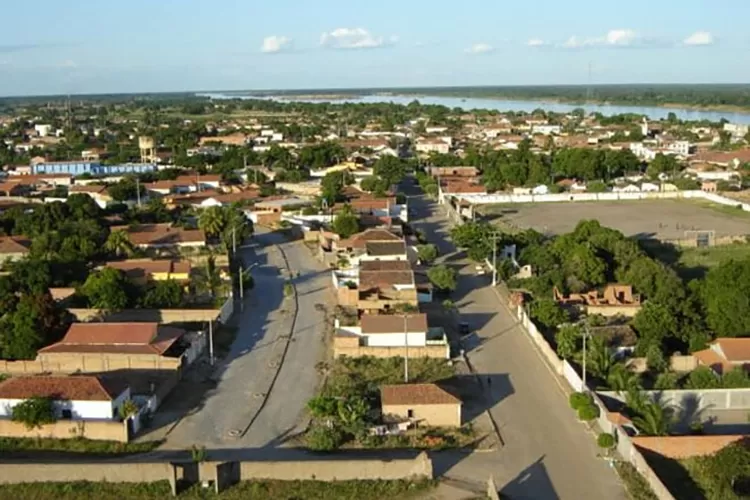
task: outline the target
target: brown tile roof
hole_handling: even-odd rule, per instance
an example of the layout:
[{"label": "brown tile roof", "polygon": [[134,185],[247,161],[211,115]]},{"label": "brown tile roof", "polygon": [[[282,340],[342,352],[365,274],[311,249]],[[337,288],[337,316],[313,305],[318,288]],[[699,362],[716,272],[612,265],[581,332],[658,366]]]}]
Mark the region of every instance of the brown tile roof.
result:
[{"label": "brown tile roof", "polygon": [[0,383],[0,399],[28,399],[35,396],[52,398],[58,400],[81,401],[110,401],[116,398],[126,389],[124,385],[102,379],[95,376],[27,376],[22,377],[13,377]]},{"label": "brown tile roof", "polygon": [[750,362],[750,338],[718,338],[712,344],[718,344],[725,356],[726,360],[734,363],[743,362]]},{"label": "brown tile roof", "polygon": [[401,385],[385,385],[380,387],[381,399],[382,406],[403,405],[452,405],[461,404],[461,400],[446,391],[435,384],[405,384]]},{"label": "brown tile roof", "polygon": [[107,186],[103,185],[89,184],[86,185],[73,185],[69,187],[68,191],[70,194],[81,193],[107,194]]},{"label": "brown tile roof", "polygon": [[360,271],[359,278],[359,288],[365,290],[375,288],[394,287],[394,285],[414,285],[414,273],[411,270],[407,271]]},{"label": "brown tile roof", "polygon": [[639,448],[648,450],[659,454],[667,458],[676,459],[682,459],[697,456],[702,456],[711,455],[732,444],[738,442],[743,442],[749,445],[748,437],[743,435],[695,435],[691,436],[667,436],[663,437],[641,436],[636,436],[632,438],[634,444]]},{"label": "brown tile roof", "polygon": [[348,247],[364,249],[368,242],[402,242],[403,238],[385,229],[373,228],[375,229],[368,229],[362,232],[352,235],[349,239],[341,240],[336,244],[340,248],[344,248]]},{"label": "brown tile roof", "polygon": [[66,299],[76,294],[76,289],[71,287],[50,287],[49,290],[50,294],[55,301],[61,301]]},{"label": "brown tile roof", "polygon": [[394,261],[363,261],[359,263],[360,272],[365,271],[411,271],[411,265],[408,261],[400,260]]},{"label": "brown tile roof", "polygon": [[714,151],[707,151],[699,152],[694,159],[696,161],[700,161],[712,163],[728,164],[736,160],[742,163],[750,162],[750,148],[746,148],[728,152]]},{"label": "brown tile roof", "polygon": [[124,230],[128,232],[130,240],[134,245],[166,245],[190,242],[205,242],[205,233],[199,229],[186,229],[177,227],[173,227],[168,223],[162,224],[142,224],[134,227],[126,226],[113,226],[110,231]]},{"label": "brown tile roof", "polygon": [[38,350],[39,353],[71,352],[98,352],[132,354],[156,354],[161,355],[165,352],[181,337],[185,334],[185,330],[173,327],[161,326],[157,323],[73,323],[69,328],[64,338],[59,342]]},{"label": "brown tile roof", "polygon": [[[400,315],[382,315],[364,314],[361,319],[361,330],[363,334],[376,334],[399,333],[404,332],[404,316]],[[410,332],[426,332],[428,328],[427,317],[424,313],[407,315],[407,330]]]},{"label": "brown tile roof", "polygon": [[31,245],[31,241],[23,236],[0,236],[0,254],[15,254],[20,253],[27,254]]},{"label": "brown tile roof", "polygon": [[402,255],[406,255],[406,246],[404,242],[375,242],[369,241],[364,244],[368,255],[379,256]]}]

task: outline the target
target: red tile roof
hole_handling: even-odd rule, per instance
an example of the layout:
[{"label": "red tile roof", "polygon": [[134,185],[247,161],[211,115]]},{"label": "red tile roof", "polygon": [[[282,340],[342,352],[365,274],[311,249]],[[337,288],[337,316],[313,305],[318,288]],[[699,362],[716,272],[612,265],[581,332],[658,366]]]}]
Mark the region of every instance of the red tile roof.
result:
[{"label": "red tile roof", "polygon": [[73,323],[68,330],[64,338],[59,342],[40,349],[38,353],[53,353],[98,352],[132,354],[151,354],[162,355],[180,338],[185,334],[185,330],[173,327],[161,326],[157,323]]},{"label": "red tile roof", "polygon": [[23,236],[2,236],[0,239],[0,254],[15,254],[22,253],[24,254],[28,253],[32,242]]},{"label": "red tile roof", "polygon": [[135,245],[171,245],[190,242],[205,242],[205,233],[199,229],[186,229],[178,227],[173,227],[168,223],[163,224],[142,224],[134,227],[128,226],[112,226],[111,231],[123,230],[127,232],[131,242]]},{"label": "red tile roof", "polygon": [[[361,319],[361,330],[363,334],[376,334],[403,333],[405,328],[403,315],[380,315],[364,314]],[[426,313],[408,315],[406,321],[407,330],[412,333],[421,332],[426,332],[428,328]]]},{"label": "red tile roof", "polygon": [[26,376],[22,377],[13,377],[0,383],[0,399],[28,399],[32,397],[46,397],[58,400],[81,401],[110,401],[117,398],[127,387],[122,384],[92,376]]},{"label": "red tile roof", "polygon": [[385,385],[380,387],[381,397],[381,403],[383,406],[420,405],[452,405],[461,404],[461,400],[446,391],[435,384],[405,384],[401,385]]}]

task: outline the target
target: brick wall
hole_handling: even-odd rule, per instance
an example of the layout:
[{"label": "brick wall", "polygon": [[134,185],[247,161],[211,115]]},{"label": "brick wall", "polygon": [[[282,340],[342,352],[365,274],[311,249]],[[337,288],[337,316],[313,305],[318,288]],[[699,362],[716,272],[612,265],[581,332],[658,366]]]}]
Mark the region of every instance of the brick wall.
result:
[{"label": "brick wall", "polygon": [[4,437],[27,438],[46,438],[67,439],[79,437],[95,440],[101,440],[127,442],[128,438],[126,423],[117,421],[88,421],[60,420],[52,424],[43,425],[42,427],[29,430],[22,423],[14,422],[8,419],[0,419],[0,436]]},{"label": "brick wall", "polygon": [[637,436],[632,438],[633,443],[640,448],[657,453],[667,458],[678,459],[688,458],[698,456],[710,455],[733,443],[741,441],[747,437],[740,435],[703,435],[701,436],[680,436],[658,437]]},{"label": "brick wall", "polygon": [[77,320],[83,322],[105,320],[111,322],[153,322],[164,323],[214,321],[219,317],[221,311],[216,309],[140,309],[119,311],[114,313],[106,314],[102,311],[97,309],[85,309],[76,308],[68,310]]},{"label": "brick wall", "polygon": [[138,355],[98,354],[76,355],[43,353],[38,356],[37,360],[31,361],[0,361],[0,373],[17,374],[62,373],[89,372],[102,372],[126,369],[159,370],[178,370],[182,364],[179,358],[168,358],[152,355],[136,356]]},{"label": "brick wall", "polygon": [[[428,405],[382,405],[382,411],[383,415],[391,415],[403,418],[412,418],[423,424],[432,426],[457,427],[461,427],[461,406],[457,404],[443,405]],[[408,415],[411,409],[412,415]]]}]

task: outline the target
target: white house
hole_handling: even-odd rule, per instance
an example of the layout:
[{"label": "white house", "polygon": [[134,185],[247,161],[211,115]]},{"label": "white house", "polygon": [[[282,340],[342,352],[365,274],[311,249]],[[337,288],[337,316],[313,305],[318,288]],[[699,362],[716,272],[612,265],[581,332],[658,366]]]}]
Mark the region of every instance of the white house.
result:
[{"label": "white house", "polygon": [[540,124],[538,125],[532,125],[532,134],[551,135],[559,135],[561,132],[561,125]]},{"label": "white house", "polygon": [[653,183],[643,182],[640,187],[642,192],[656,192],[660,191],[660,189],[659,185]]},{"label": "white house", "polygon": [[656,158],[656,151],[647,146],[639,142],[635,142],[630,144],[629,149],[640,159],[650,161]]},{"label": "white house", "polygon": [[0,417],[11,417],[13,409],[16,405],[33,397],[52,398],[57,418],[79,420],[112,420],[120,418],[123,403],[131,398],[130,388],[126,385],[95,376],[77,376],[25,376],[9,378],[0,384]]},{"label": "white house", "polygon": [[725,123],[723,129],[725,132],[729,132],[733,137],[743,137],[748,134],[750,130],[750,126],[741,124]]},{"label": "white house", "polygon": [[52,126],[48,124],[38,124],[34,126],[34,129],[38,136],[43,137],[47,137],[50,133]]},{"label": "white house", "polygon": [[640,192],[641,190],[639,186],[632,184],[625,184],[627,185],[617,186],[613,187],[612,191],[615,192],[632,193],[636,192]]},{"label": "white house", "polygon": [[664,146],[667,150],[681,156],[687,156],[690,154],[692,147],[690,141],[679,140],[681,141],[674,141],[666,143]]},{"label": "white house", "polygon": [[543,184],[541,184],[536,186],[531,190],[531,194],[538,195],[544,195],[549,194],[549,187]]},{"label": "white house", "polygon": [[402,347],[406,346],[423,347],[427,345],[427,336],[428,328],[426,314],[421,313],[404,316],[400,315],[385,315],[363,314],[360,326],[352,327],[340,327],[340,329],[364,338],[364,346],[391,347]]},{"label": "white house", "polygon": [[433,153],[448,154],[450,151],[450,144],[441,139],[427,138],[418,139],[415,147],[417,152],[422,153]]},{"label": "white house", "polygon": [[445,132],[449,129],[448,128],[444,126],[429,126],[425,128],[426,133],[431,134],[440,134]]}]

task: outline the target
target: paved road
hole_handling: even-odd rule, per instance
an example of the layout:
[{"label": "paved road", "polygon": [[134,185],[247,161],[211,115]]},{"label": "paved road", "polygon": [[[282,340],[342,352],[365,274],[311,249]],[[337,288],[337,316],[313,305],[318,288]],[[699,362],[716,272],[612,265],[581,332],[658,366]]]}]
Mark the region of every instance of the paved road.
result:
[{"label": "paved road", "polygon": [[[439,247],[444,260],[461,268],[455,298],[463,320],[468,321],[481,340],[480,346],[468,352],[469,361],[476,371],[491,379],[486,388],[492,402],[490,412],[498,424],[505,446],[496,452],[470,455],[459,459],[455,455],[443,454],[434,456],[437,471],[460,483],[475,484],[492,474],[501,490],[511,498],[555,499],[613,499],[626,498],[617,476],[604,460],[596,457],[597,451],[593,437],[577,419],[569,408],[558,377],[549,370],[505,306],[490,287],[490,276],[475,276],[472,264],[458,255],[449,237],[449,225],[442,208],[420,196],[412,196],[409,200],[410,208],[414,210],[412,225],[425,231],[429,240]],[[418,191],[408,189],[410,195]]]},{"label": "paved road", "polygon": [[[282,235],[260,230],[251,243],[244,247],[242,256],[246,265],[258,263],[251,271],[255,281],[255,288],[247,298],[244,311],[238,313],[238,333],[228,355],[222,360],[213,376],[216,386],[207,392],[200,405],[191,411],[167,436],[166,449],[186,449],[194,444],[214,448],[230,448],[275,446],[286,434],[294,433],[296,425],[302,422],[306,401],[315,394],[319,380],[315,365],[323,356],[324,313],[317,304],[325,304],[329,296],[326,289],[327,276],[302,242],[287,242]],[[293,272],[299,301],[283,296],[283,285],[288,276],[287,262]]]}]

